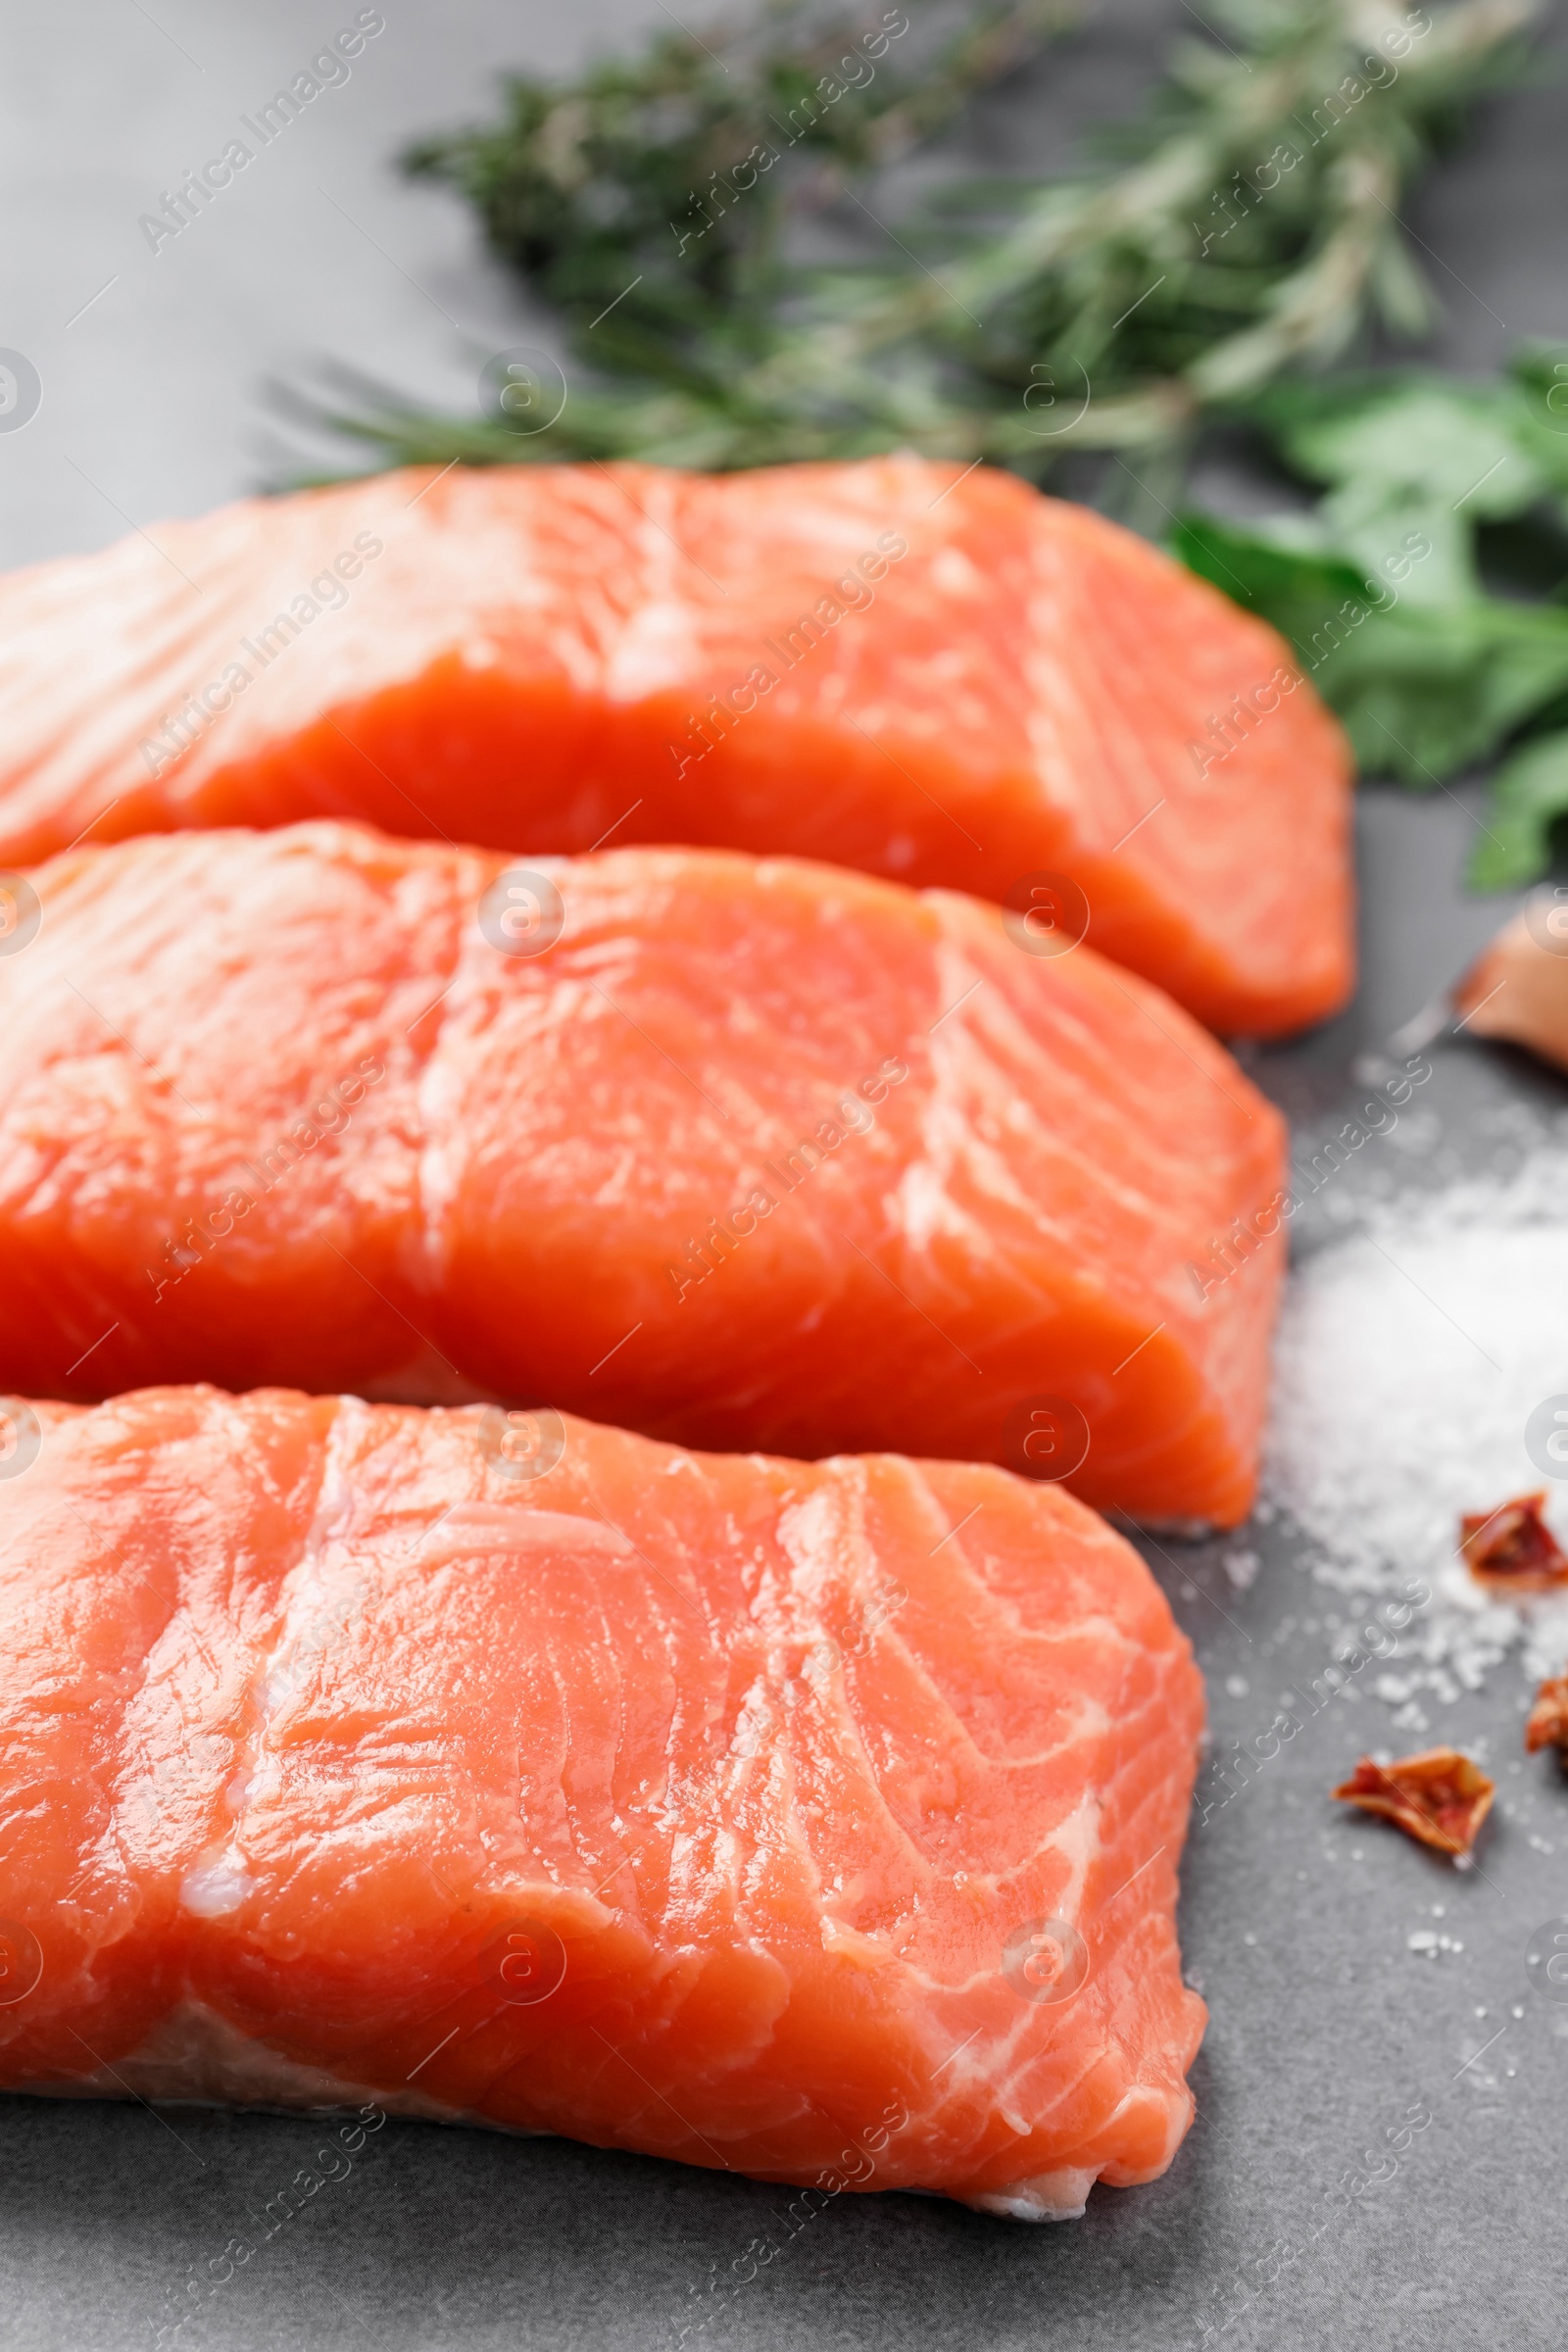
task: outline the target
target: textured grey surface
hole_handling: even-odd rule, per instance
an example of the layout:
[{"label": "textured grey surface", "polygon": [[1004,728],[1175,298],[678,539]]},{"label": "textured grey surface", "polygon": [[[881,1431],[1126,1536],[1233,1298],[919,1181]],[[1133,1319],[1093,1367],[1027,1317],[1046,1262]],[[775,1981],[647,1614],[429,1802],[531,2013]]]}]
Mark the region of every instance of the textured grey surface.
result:
[{"label": "textured grey surface", "polygon": [[[671,2346],[792,2347],[1092,2347],[1094,2352],[1168,2352],[1221,2335],[1238,2347],[1547,2346],[1561,2338],[1563,2114],[1568,2110],[1568,2013],[1530,1994],[1523,1956],[1533,1927],[1568,1907],[1568,1796],[1547,1769],[1504,1770],[1485,1875],[1464,1879],[1392,1834],[1350,1837],[1323,1792],[1388,1717],[1354,1694],[1327,1709],[1194,1838],[1185,1872],[1183,1948],[1214,2015],[1194,2078],[1200,2119],[1167,2179],[1142,2192],[1097,2192],[1081,2225],[1029,2230],[907,2197],[842,2198],[786,2243],[779,2191],[633,2158],[422,2126],[390,2126],[205,2301],[177,2339],[189,2347]],[[248,488],[259,464],[261,379],[329,351],[453,399],[466,398],[478,357],[516,336],[519,309],[444,198],[400,187],[383,167],[400,138],[478,105],[491,70],[514,58],[559,63],[658,7],[514,11],[480,0],[398,7],[354,69],[198,222],[155,257],[138,239],[137,215],[354,14],[280,0],[265,11],[87,0],[66,12],[7,12],[1,157],[10,232],[1,342],[24,349],[44,379],[43,410],[24,431],[0,437],[0,557],[8,564],[85,547]],[[321,2134],[308,2120],[0,2100],[0,2331],[17,2352],[151,2346],[232,2238],[256,2244],[262,2208],[309,2163]],[[1353,1012],[1308,1041],[1249,1058],[1310,1143],[1354,1107],[1351,1062],[1451,976],[1498,917],[1460,890],[1475,796],[1420,803],[1372,791],[1360,808],[1365,978]],[[1505,100],[1416,217],[1451,304],[1444,351],[1461,366],[1491,366],[1524,332],[1568,333],[1568,160],[1560,93],[1542,88]],[[1333,1645],[1322,1593],[1268,1528],[1256,1581],[1235,1592],[1218,1544],[1149,1551],[1206,1668],[1219,1743],[1263,1731],[1285,1684],[1318,1671]],[[1124,102],[1176,14],[1119,0],[1041,76],[989,107],[983,146],[1060,155],[1078,122]],[[1418,1154],[1376,1145],[1338,1181],[1376,1190],[1489,1160],[1505,1105],[1559,1106],[1563,1090],[1520,1060],[1457,1045],[1439,1052]],[[1501,1670],[1440,1726],[1515,1751],[1518,1679]],[[1405,1943],[1440,1900],[1465,1950],[1421,1963]],[[1347,2185],[1413,2110],[1430,2117],[1358,2196]],[[748,2247],[771,2236],[782,2249],[760,2269]]]}]

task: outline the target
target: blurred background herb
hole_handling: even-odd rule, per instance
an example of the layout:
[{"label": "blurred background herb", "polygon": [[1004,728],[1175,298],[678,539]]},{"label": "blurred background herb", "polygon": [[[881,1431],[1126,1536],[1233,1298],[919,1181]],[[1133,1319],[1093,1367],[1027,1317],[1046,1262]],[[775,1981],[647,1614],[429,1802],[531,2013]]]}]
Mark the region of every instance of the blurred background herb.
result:
[{"label": "blurred background herb", "polygon": [[[890,218],[864,200],[877,170],[948,122],[965,100],[1021,63],[1069,21],[1062,0],[958,8],[938,0],[827,24],[800,0],[778,0],[742,32],[661,33],[636,58],[598,64],[569,85],[513,78],[497,123],[420,142],[404,167],[451,185],[474,207],[492,248],[560,319],[576,360],[566,410],[548,431],[523,442],[503,416],[444,419],[359,386],[360,406],[332,410],[332,422],[398,461],[506,462],[616,457],[722,468],[902,447],[1006,464],[1039,479],[1069,448],[1171,450],[1204,417],[1262,388],[1293,365],[1333,361],[1376,325],[1411,337],[1432,322],[1434,303],[1396,212],[1477,97],[1518,72],[1533,0],[1462,0],[1436,15],[1384,0],[1216,0],[1216,38],[1183,37],[1138,117],[1101,141],[1104,159],[1074,176],[954,181]],[[831,267],[802,261],[787,232],[802,214],[835,204],[856,210],[880,244],[878,259]]]},{"label": "blurred background herb", "polygon": [[1475,887],[1499,890],[1528,883],[1548,863],[1551,825],[1568,808],[1568,350],[1523,353],[1502,382],[1474,384],[1409,369],[1277,385],[1250,413],[1287,468],[1322,491],[1315,509],[1249,526],[1188,512],[1173,536],[1174,552],[1230,595],[1274,623],[1294,643],[1303,666],[1348,725],[1362,774],[1391,775],[1417,789],[1435,788],[1518,739],[1520,747],[1496,775],[1470,867]]},{"label": "blurred background herb", "polygon": [[792,279],[783,244],[789,218],[826,207],[948,123],[971,96],[1026,61],[1075,15],[1070,0],[997,0],[970,8],[894,8],[824,25],[794,0],[773,0],[758,19],[732,34],[661,33],[638,58],[602,61],[564,88],[515,76],[505,84],[497,122],[417,142],[402,159],[408,173],[447,184],[475,210],[491,249],[577,332],[587,332],[612,305],[616,320],[591,355],[594,366],[664,377],[689,367],[717,379],[769,349]]},{"label": "blurred background herb", "polygon": [[[927,0],[837,16],[807,0],[775,0],[735,27],[675,28],[563,84],[511,76],[494,122],[422,139],[402,158],[409,173],[447,185],[473,209],[491,248],[555,320],[568,362],[565,403],[546,427],[528,383],[517,416],[489,389],[472,417],[435,415],[344,370],[292,399],[295,416],[383,465],[629,459],[715,469],[911,448],[965,465],[987,460],[1094,502],[1168,542],[1190,565],[1281,628],[1350,731],[1362,770],[1429,790],[1511,743],[1472,869],[1479,887],[1511,887],[1540,871],[1568,800],[1568,352],[1530,351],[1503,381],[1478,385],[1371,364],[1433,327],[1438,305],[1399,210],[1484,95],[1529,72],[1534,0],[1456,0],[1433,10],[1382,0],[1217,0],[1181,40],[1139,113],[1092,145],[1093,162],[1062,177],[940,178],[900,203],[880,176],[1072,25],[1075,0]],[[1194,512],[1186,482],[1204,439],[1249,435],[1291,510],[1261,524]],[[802,232],[811,217],[863,230],[867,260],[813,261]]]}]

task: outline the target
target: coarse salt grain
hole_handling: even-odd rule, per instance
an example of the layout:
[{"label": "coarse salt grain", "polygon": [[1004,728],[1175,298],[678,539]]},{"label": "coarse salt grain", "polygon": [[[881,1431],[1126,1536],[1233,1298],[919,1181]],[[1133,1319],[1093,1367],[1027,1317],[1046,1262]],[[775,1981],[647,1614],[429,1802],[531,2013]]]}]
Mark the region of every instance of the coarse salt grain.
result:
[{"label": "coarse salt grain", "polygon": [[1568,1481],[1556,1490],[1525,1447],[1525,1426],[1538,1406],[1568,1389],[1568,1139],[1534,1152],[1511,1180],[1471,1180],[1433,1197],[1369,1210],[1358,1233],[1320,1250],[1292,1277],[1277,1342],[1275,1396],[1265,1465],[1268,1495],[1313,1542],[1312,1575],[1348,1595],[1382,1596],[1423,1580],[1435,1595],[1399,1639],[1399,1674],[1368,1679],[1380,1699],[1414,1709],[1416,1687],[1446,1704],[1474,1689],[1517,1642],[1530,1677],[1560,1671],[1568,1650],[1568,1600],[1541,1600],[1521,1610],[1480,1590],[1455,1552],[1458,1517],[1546,1485],[1548,1519],[1568,1533]]},{"label": "coarse salt grain", "polygon": [[1223,1566],[1233,1589],[1239,1592],[1246,1592],[1255,1579],[1260,1563],[1260,1555],[1252,1549],[1240,1549],[1223,1554]]}]

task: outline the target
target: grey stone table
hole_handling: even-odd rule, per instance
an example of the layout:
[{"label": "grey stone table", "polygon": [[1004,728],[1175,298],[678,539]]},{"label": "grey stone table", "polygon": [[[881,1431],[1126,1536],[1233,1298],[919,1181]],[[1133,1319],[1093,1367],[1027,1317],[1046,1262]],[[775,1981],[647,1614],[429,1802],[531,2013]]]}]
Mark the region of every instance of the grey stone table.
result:
[{"label": "grey stone table", "polygon": [[[1080,2225],[1031,2230],[902,2195],[839,2199],[752,2278],[746,2248],[767,2232],[777,2191],[631,2157],[414,2125],[390,2126],[220,2289],[179,2340],[190,2347],[673,2347],[715,2278],[732,2282],[697,2342],[749,2351],[880,2346],[1156,2352],[1198,2344],[1545,2348],[1561,2339],[1567,2042],[1525,1980],[1531,1927],[1568,1908],[1568,1855],[1529,1844],[1508,1784],[1483,1885],[1391,1837],[1355,1865],[1323,1796],[1363,1734],[1329,1710],[1194,1838],[1184,1873],[1183,1948],[1214,2015],[1194,2078],[1200,2118],[1168,2177],[1143,2192],[1096,2192]],[[117,0],[25,12],[12,0],[0,105],[8,248],[0,340],[37,368],[43,405],[24,430],[0,436],[0,562],[84,549],[251,487],[268,458],[262,384],[331,354],[452,401],[467,401],[480,359],[517,338],[526,314],[446,198],[398,184],[386,161],[404,137],[478,107],[493,71],[512,61],[564,66],[661,13],[602,0],[516,12],[488,0],[387,0],[385,31],[178,237],[152,250],[138,219],[355,14],[279,0],[267,10]],[[186,2288],[308,2161],[319,2136],[307,2120],[0,2099],[0,2334],[18,2352],[150,2349]],[[1374,790],[1360,804],[1365,978],[1354,1009],[1310,1040],[1250,1057],[1309,1151],[1354,1106],[1353,1062],[1450,977],[1498,917],[1461,893],[1473,795],[1420,802]],[[1483,368],[1526,332],[1568,334],[1568,155],[1560,95],[1544,86],[1504,99],[1415,217],[1448,305],[1443,357]],[[1276,1525],[1248,1535],[1263,1564],[1244,1592],[1233,1591],[1218,1544],[1149,1551],[1207,1670],[1217,1740],[1250,1739],[1272,1712],[1272,1689],[1319,1670],[1324,1637],[1301,1630],[1303,1578]],[[986,152],[1064,159],[1080,122],[1127,105],[1181,10],[1115,0],[1041,73],[987,110]],[[1504,1105],[1558,1106],[1562,1089],[1518,1058],[1442,1048],[1423,1105],[1449,1164],[1484,1166]],[[1406,1938],[1444,1892],[1466,1948],[1439,1969],[1413,1964]],[[1429,2116],[1389,2178],[1352,2199],[1343,2183],[1411,2109]],[[1443,1731],[1462,1740],[1498,1703],[1485,1692],[1450,1710]],[[1484,2005],[1508,2037],[1479,2065],[1476,2009]]]}]

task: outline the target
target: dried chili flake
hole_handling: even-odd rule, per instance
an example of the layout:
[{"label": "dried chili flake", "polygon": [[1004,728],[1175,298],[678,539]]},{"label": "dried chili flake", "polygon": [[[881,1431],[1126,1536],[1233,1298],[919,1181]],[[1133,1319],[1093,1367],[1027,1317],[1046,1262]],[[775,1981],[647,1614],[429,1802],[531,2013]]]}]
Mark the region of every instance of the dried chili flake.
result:
[{"label": "dried chili flake", "polygon": [[1556,1745],[1568,1761],[1568,1674],[1543,1681],[1525,1727],[1525,1744],[1528,1751],[1533,1753],[1548,1745]]},{"label": "dried chili flake", "polygon": [[1388,1819],[1420,1841],[1451,1855],[1468,1853],[1493,1802],[1495,1785],[1470,1759],[1449,1746],[1422,1752],[1382,1766],[1362,1756],[1351,1778],[1333,1790],[1334,1796]]},{"label": "dried chili flake", "polygon": [[1487,1514],[1466,1514],[1461,1519],[1459,1548],[1476,1579],[1495,1592],[1536,1592],[1556,1590],[1568,1582],[1568,1558],[1543,1518],[1545,1491],[1513,1498]]}]

